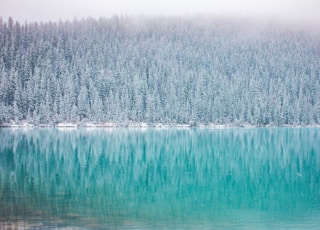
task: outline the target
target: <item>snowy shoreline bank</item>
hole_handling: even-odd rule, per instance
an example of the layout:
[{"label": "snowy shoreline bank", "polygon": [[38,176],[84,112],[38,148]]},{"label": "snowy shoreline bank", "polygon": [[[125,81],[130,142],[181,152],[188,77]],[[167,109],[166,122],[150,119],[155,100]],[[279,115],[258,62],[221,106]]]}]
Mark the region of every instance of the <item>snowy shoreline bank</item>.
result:
[{"label": "snowy shoreline bank", "polygon": [[211,123],[207,124],[188,124],[172,123],[168,124],[162,123],[149,123],[139,122],[117,123],[112,122],[98,123],[89,123],[91,122],[83,123],[73,123],[65,122],[54,124],[40,124],[36,125],[31,123],[24,122],[18,123],[12,122],[10,123],[6,123],[0,124],[0,128],[55,128],[59,129],[70,128],[204,128],[217,129],[240,128],[320,128],[320,124],[312,125],[283,125],[279,126],[275,125],[259,125],[243,124],[239,125],[235,124],[215,124]]}]

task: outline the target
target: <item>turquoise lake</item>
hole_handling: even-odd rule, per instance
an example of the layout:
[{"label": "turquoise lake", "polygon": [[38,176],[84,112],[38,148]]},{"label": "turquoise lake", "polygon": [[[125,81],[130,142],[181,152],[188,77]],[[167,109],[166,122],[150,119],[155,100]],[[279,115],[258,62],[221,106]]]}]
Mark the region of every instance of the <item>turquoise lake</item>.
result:
[{"label": "turquoise lake", "polygon": [[1,128],[0,133],[0,229],[129,229],[320,229],[320,129],[310,128],[227,129],[222,130],[204,129],[121,129],[13,129]]}]

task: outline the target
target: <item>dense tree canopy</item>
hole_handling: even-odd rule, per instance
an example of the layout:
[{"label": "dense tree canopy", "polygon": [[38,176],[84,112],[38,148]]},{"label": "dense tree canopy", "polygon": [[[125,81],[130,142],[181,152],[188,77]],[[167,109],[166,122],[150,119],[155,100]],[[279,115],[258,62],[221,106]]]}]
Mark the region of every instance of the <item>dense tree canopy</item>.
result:
[{"label": "dense tree canopy", "polygon": [[259,26],[250,24],[246,21],[233,21],[218,19],[184,18],[164,17],[146,18],[118,17],[109,18],[78,20],[62,22],[32,23],[19,24],[10,18],[6,21],[0,18],[0,124],[25,121],[35,124],[55,124],[61,122],[112,122],[124,124],[130,122],[208,124],[206,123],[240,125],[244,124],[261,125],[309,125],[320,124],[320,35],[290,29],[278,26]]}]

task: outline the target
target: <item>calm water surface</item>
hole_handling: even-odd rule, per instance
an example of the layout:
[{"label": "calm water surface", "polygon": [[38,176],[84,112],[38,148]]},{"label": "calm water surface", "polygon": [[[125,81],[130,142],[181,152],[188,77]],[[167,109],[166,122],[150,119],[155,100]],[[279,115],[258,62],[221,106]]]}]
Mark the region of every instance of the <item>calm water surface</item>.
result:
[{"label": "calm water surface", "polygon": [[284,129],[231,129],[223,130],[189,129],[184,130],[170,129],[159,130],[155,129],[72,129],[68,130],[46,129],[25,130],[21,129],[0,129],[0,228],[12,228],[31,229],[36,228],[59,229],[67,228],[82,229],[320,229],[320,129]]}]

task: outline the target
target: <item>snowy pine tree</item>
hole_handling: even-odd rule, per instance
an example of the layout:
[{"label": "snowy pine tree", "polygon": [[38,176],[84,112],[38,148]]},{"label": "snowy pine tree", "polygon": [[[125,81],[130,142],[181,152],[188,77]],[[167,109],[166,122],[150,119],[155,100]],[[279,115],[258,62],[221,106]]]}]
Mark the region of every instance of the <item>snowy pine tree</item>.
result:
[{"label": "snowy pine tree", "polygon": [[20,24],[9,17],[7,22],[0,20],[0,124],[26,121],[36,124],[53,124],[61,122],[105,122],[128,123],[132,122],[201,124],[206,123],[239,125],[250,124],[261,126],[268,125],[314,125],[320,123],[320,52],[320,35],[315,32],[282,29],[274,25],[255,31],[254,25],[249,28],[247,21],[237,22],[210,19],[180,18],[146,18],[138,22],[129,17],[114,17],[109,19],[98,20],[90,19],[70,22],[48,23],[30,23]]}]

